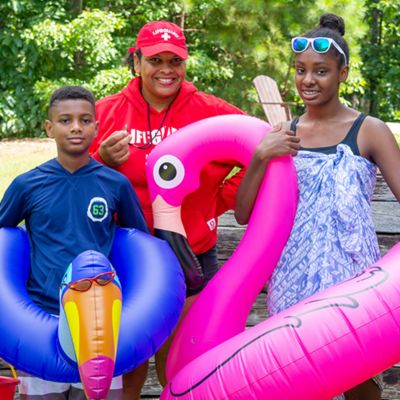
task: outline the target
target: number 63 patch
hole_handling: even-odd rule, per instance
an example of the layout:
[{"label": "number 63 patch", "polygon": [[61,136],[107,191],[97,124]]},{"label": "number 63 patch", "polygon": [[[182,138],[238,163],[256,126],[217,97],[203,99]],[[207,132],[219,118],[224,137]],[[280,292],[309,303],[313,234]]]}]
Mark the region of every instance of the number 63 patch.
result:
[{"label": "number 63 patch", "polygon": [[96,222],[100,222],[104,220],[108,215],[108,207],[107,203],[105,199],[101,197],[95,197],[90,200],[90,202],[87,211],[87,215],[92,221]]}]

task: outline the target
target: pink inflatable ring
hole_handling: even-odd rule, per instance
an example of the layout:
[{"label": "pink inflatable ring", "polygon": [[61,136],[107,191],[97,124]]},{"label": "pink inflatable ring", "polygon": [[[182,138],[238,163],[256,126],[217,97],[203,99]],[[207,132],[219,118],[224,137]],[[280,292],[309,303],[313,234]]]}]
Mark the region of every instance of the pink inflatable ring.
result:
[{"label": "pink inflatable ring", "polygon": [[[400,244],[396,245],[389,253],[361,275],[329,289],[244,332],[246,319],[255,298],[273,270],[288,237],[295,212],[297,192],[295,170],[289,156],[272,161],[268,167],[246,233],[233,255],[201,293],[180,327],[170,350],[167,366],[169,383],[162,394],[161,399],[217,400],[221,399],[318,400],[330,399],[398,362],[400,358],[400,255]],[[186,127],[165,140],[152,152],[148,160],[148,178],[154,209],[156,227],[161,231],[170,231],[183,237],[185,233],[180,217],[180,206],[184,197],[198,187],[200,172],[206,163],[223,158],[235,159],[247,166],[256,145],[270,128],[266,123],[250,117],[229,115],[201,121]],[[175,250],[182,250],[178,245]]]}]

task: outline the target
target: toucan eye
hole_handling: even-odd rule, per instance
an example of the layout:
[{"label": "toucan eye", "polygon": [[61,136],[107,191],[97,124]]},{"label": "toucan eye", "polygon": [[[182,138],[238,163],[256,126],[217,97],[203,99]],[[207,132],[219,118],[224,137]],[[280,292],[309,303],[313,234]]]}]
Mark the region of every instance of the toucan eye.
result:
[{"label": "toucan eye", "polygon": [[153,172],[153,176],[156,183],[162,188],[168,189],[177,187],[181,183],[183,179],[185,174],[185,170],[183,165],[181,161],[176,157],[171,155],[164,155],[158,159],[154,166]]}]

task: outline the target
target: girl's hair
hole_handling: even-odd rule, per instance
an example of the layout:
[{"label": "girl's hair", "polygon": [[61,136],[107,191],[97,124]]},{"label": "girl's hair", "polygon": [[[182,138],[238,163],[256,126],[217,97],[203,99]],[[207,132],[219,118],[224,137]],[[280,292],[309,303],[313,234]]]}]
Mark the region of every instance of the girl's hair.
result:
[{"label": "girl's hair", "polygon": [[[318,27],[308,32],[303,36],[311,38],[318,37],[328,37],[334,39],[337,44],[338,44],[345,54],[347,59],[347,63],[349,63],[349,49],[348,45],[346,41],[343,37],[345,33],[345,25],[344,21],[341,17],[330,13],[326,13],[328,14],[323,14],[320,18],[319,25]],[[334,46],[331,46],[329,52],[334,55],[339,61],[339,66],[343,66],[345,61],[342,54],[340,54]]]},{"label": "girl's hair", "polygon": [[140,61],[142,57],[142,53],[140,49],[138,49],[133,53],[129,52],[125,59],[125,63],[128,67],[133,75],[135,76],[134,61],[134,54],[136,54]]}]

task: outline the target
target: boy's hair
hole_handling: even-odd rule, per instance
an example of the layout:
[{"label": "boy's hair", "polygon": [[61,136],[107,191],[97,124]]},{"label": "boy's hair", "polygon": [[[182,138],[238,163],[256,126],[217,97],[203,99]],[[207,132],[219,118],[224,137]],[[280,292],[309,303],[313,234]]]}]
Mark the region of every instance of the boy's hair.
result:
[{"label": "boy's hair", "polygon": [[60,101],[69,100],[85,100],[89,102],[95,109],[95,104],[96,100],[92,92],[80,86],[64,86],[54,91],[50,99],[48,110],[50,118],[50,113],[51,109],[54,105]]}]

